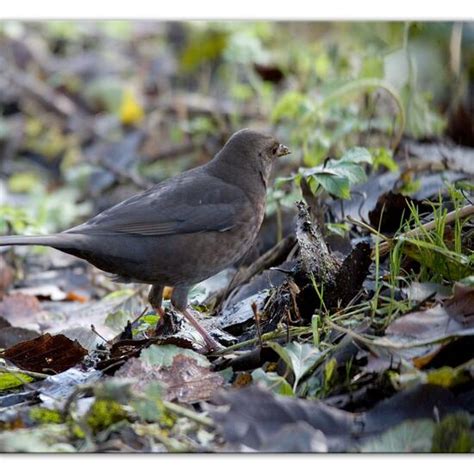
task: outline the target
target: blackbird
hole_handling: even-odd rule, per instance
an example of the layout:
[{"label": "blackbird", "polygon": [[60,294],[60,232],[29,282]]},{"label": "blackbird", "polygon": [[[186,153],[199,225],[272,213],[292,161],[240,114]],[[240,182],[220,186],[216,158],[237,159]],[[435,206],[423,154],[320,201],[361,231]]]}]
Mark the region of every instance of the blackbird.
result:
[{"label": "blackbird", "polygon": [[116,276],[116,280],[125,283],[135,282],[150,284],[149,303],[163,317],[162,300],[164,286],[173,287],[171,303],[199,332],[210,350],[215,350],[219,345],[196,320],[187,308],[187,297],[191,287],[224,269],[242,257],[251,246],[259,230],[264,216],[267,187],[273,162],[276,158],[290,153],[288,148],[270,136],[244,128],[233,135],[211,161],[160,183],[106,210],[82,224],[56,234],[40,236],[0,236],[0,245],[37,245],[48,246],[86,260],[98,268]]}]

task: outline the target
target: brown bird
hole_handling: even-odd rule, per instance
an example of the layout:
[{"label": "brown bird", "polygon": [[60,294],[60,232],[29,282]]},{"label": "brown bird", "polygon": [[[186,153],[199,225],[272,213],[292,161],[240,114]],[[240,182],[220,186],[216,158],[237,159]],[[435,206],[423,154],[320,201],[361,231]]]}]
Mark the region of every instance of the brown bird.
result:
[{"label": "brown bird", "polygon": [[162,299],[164,286],[173,287],[171,303],[201,334],[210,350],[216,349],[219,345],[196,320],[187,308],[188,293],[191,287],[224,269],[242,257],[251,246],[259,230],[264,216],[267,186],[273,162],[278,157],[289,154],[289,150],[272,137],[245,128],[234,134],[210,162],[164,181],[106,210],[84,223],[60,233],[42,236],[0,236],[0,245],[36,245],[49,246],[86,260],[101,270],[116,275],[116,280],[124,283],[135,282],[150,284],[149,303],[163,317]]}]

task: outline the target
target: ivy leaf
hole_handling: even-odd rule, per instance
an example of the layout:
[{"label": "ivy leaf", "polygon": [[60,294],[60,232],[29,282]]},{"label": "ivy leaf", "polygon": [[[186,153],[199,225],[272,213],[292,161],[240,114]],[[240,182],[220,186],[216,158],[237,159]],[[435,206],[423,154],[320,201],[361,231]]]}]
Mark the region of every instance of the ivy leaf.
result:
[{"label": "ivy leaf", "polygon": [[315,172],[312,176],[316,182],[320,184],[326,191],[332,195],[342,199],[349,199],[351,195],[350,192],[350,182],[348,178],[344,176],[341,176],[329,170]]},{"label": "ivy leaf", "polygon": [[341,158],[340,157],[339,163],[344,162],[359,163],[363,163],[372,164],[372,158],[370,152],[366,148],[360,147],[353,147],[345,152]]},{"label": "ivy leaf", "polygon": [[269,346],[279,355],[293,372],[295,379],[293,390],[294,390],[303,376],[313,367],[317,360],[321,357],[321,353],[310,344],[300,344],[296,342],[291,342],[284,347],[274,342],[269,342]]},{"label": "ivy leaf", "polygon": [[[332,195],[342,199],[349,199],[351,195],[350,190],[352,185],[361,184],[368,178],[362,165],[365,163],[372,164],[372,156],[366,148],[356,147],[349,150],[338,160],[328,160],[325,164],[306,169],[302,167],[298,173],[308,179],[312,179],[322,186],[326,191]],[[315,192],[314,186],[312,189]]]},{"label": "ivy leaf", "polygon": [[285,378],[275,373],[271,372],[265,372],[262,368],[258,368],[252,372],[252,378],[255,382],[260,383],[272,391],[273,393],[285,396],[294,396],[294,392],[292,388]]}]

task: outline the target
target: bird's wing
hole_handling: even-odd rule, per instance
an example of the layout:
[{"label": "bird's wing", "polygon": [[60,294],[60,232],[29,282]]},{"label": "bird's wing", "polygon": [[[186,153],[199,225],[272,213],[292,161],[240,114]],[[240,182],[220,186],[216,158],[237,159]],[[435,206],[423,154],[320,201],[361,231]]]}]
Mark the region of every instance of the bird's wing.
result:
[{"label": "bird's wing", "polygon": [[239,224],[239,216],[243,208],[249,205],[249,200],[242,190],[215,177],[198,172],[199,173],[185,173],[177,177],[159,184],[145,192],[134,196],[99,214],[85,223],[66,231],[70,233],[101,234],[122,233],[149,236],[153,236],[210,231],[224,231],[229,230]]}]

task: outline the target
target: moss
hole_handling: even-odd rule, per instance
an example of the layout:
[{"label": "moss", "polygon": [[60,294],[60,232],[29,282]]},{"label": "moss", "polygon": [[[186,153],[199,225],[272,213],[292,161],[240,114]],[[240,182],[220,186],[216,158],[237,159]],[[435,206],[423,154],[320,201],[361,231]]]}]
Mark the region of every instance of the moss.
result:
[{"label": "moss", "polygon": [[7,390],[18,387],[26,383],[32,382],[33,378],[28,375],[21,373],[12,373],[4,372],[0,374],[0,391]]},{"label": "moss", "polygon": [[95,434],[120,421],[128,418],[127,413],[123,407],[123,406],[116,402],[111,400],[96,400],[90,409],[87,415],[86,421],[93,432]]},{"label": "moss", "polygon": [[467,414],[458,413],[456,414],[446,416],[436,428],[432,440],[432,446],[431,451],[435,453],[470,453],[473,446],[472,437],[470,431],[470,418]]},{"label": "moss", "polygon": [[75,438],[81,439],[85,439],[85,434],[83,429],[76,423],[74,422],[70,424],[70,431],[71,435]]},{"label": "moss", "polygon": [[57,411],[45,408],[39,407],[34,407],[29,411],[29,416],[31,420],[40,424],[51,424],[49,423],[58,424],[63,423],[63,418],[61,414]]}]

